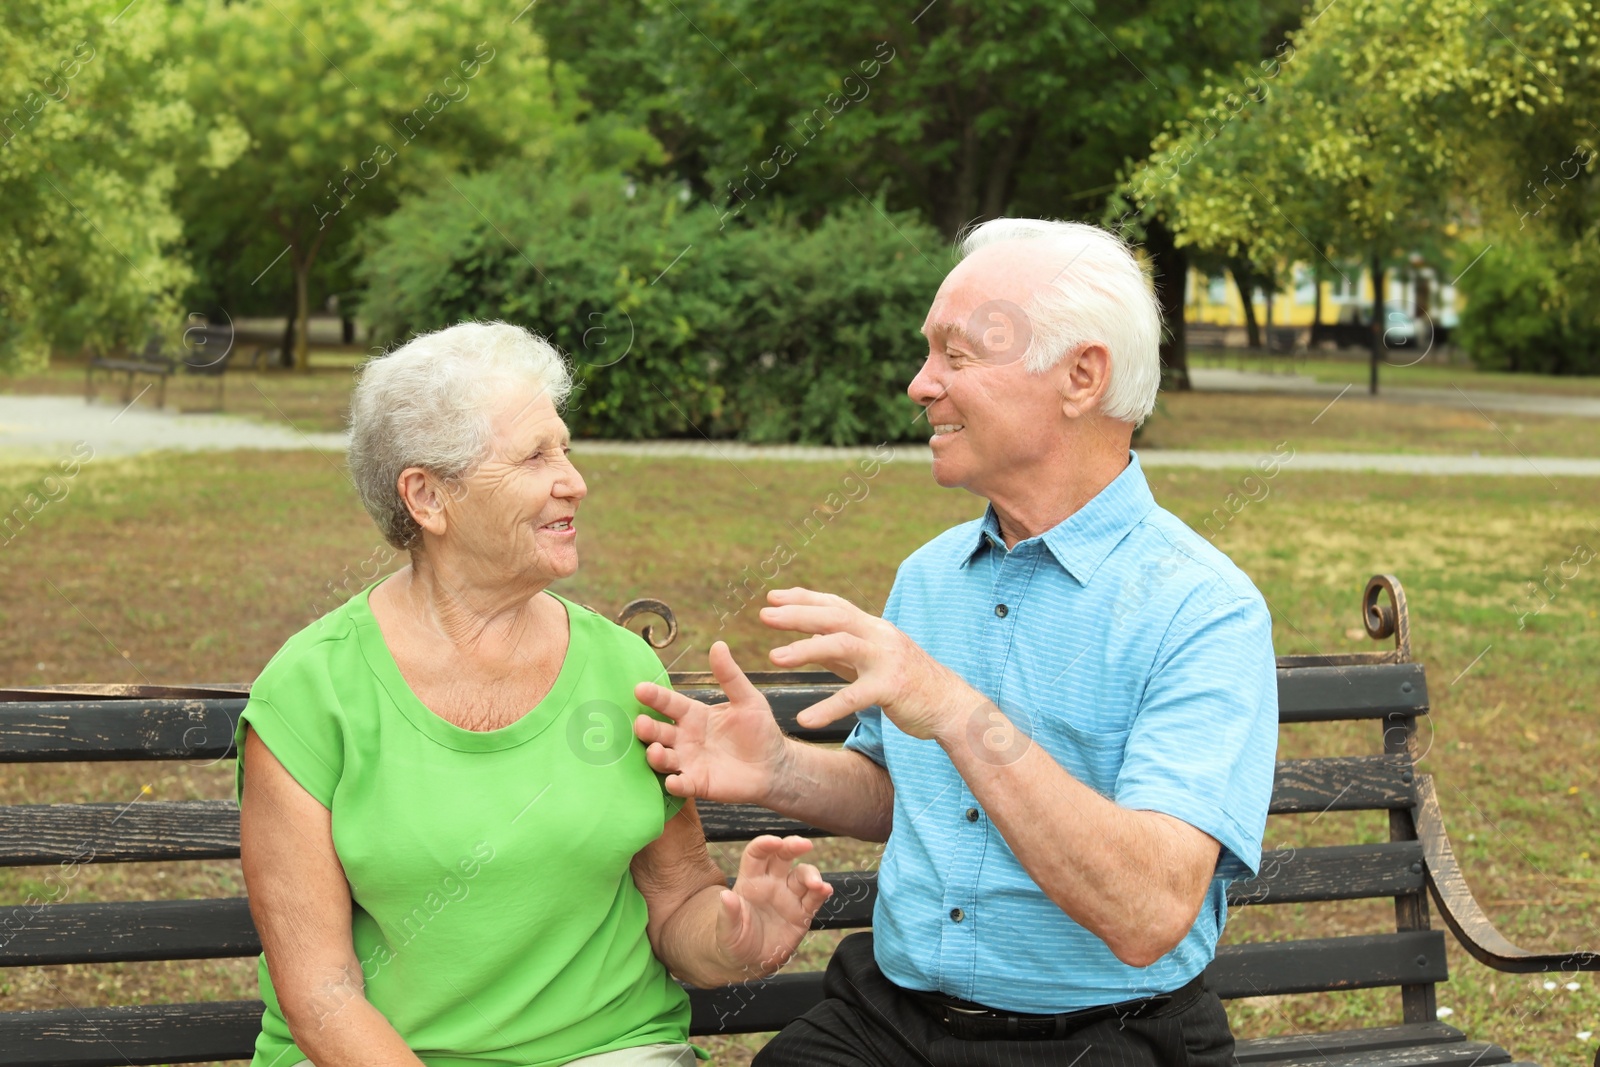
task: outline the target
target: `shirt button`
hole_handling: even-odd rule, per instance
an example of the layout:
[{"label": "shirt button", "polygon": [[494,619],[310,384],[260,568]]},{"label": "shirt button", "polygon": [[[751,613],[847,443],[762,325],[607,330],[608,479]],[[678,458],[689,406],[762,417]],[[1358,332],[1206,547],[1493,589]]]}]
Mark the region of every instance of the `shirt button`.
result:
[{"label": "shirt button", "polygon": [[952,921],[958,923],[962,922],[964,918],[964,912],[959,908],[953,908],[949,913]]},{"label": "shirt button", "polygon": [[980,815],[979,810],[975,807],[971,807],[965,812],[966,817],[969,822],[974,822],[978,821]]},{"label": "shirt button", "polygon": [[994,610],[996,615],[1001,618],[1007,617],[1008,612],[1008,608],[1004,603],[996,605]]}]

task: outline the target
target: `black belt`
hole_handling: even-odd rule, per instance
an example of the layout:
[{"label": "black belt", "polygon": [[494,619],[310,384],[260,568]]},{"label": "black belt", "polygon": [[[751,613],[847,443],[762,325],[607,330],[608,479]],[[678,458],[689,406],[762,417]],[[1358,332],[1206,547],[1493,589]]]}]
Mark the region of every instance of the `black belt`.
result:
[{"label": "black belt", "polygon": [[1182,1010],[1204,991],[1203,975],[1198,975],[1182,987],[1169,993],[1055,1014],[1032,1014],[1005,1012],[937,992],[907,991],[924,1003],[954,1037],[970,1040],[1021,1039],[1060,1039],[1086,1026],[1111,1018],[1140,1018],[1158,1014],[1169,1008]]}]

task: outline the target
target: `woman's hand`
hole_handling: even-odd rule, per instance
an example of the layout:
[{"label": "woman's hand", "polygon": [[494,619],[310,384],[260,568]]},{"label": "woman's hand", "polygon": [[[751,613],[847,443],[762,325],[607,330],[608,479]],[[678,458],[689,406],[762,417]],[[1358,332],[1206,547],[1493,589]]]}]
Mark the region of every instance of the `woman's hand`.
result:
[{"label": "woman's hand", "polygon": [[750,980],[767,976],[785,965],[809,929],[812,918],[833,891],[813,864],[792,862],[812,849],[812,842],[802,837],[763,835],[749,842],[741,859],[739,873],[732,890],[722,890],[716,925],[716,945],[734,972],[743,976],[734,980]]},{"label": "woman's hand", "polygon": [[725,642],[715,642],[708,657],[714,675],[729,699],[727,703],[706,705],[654,683],[640,683],[634,692],[639,701],[672,719],[667,723],[642,714],[635,720],[635,733],[647,747],[647,760],[654,769],[666,775],[666,789],[674,795],[732,803],[755,803],[769,806],[773,792],[781,790],[787,765],[787,740],[776,723],[770,705],[734,661]]}]

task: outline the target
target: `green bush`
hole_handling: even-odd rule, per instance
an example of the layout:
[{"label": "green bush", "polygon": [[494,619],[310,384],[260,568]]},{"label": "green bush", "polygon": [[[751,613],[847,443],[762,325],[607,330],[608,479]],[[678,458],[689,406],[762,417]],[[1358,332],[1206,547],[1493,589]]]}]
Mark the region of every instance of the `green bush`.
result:
[{"label": "green bush", "polygon": [[573,356],[578,382],[567,416],[576,435],[612,438],[706,437],[766,442],[870,443],[918,437],[914,406],[903,392],[926,352],[917,332],[950,260],[945,241],[911,216],[886,217],[865,201],[845,206],[812,230],[776,214],[749,224],[722,223],[718,212],[669,185],[633,185],[617,177],[543,178],[509,167],[463,179],[443,191],[414,199],[369,230],[359,273],[366,287],[362,311],[382,339],[396,339],[469,319],[502,319],[538,331]]},{"label": "green bush", "polygon": [[1497,245],[1467,276],[1462,287],[1466,300],[1456,338],[1479,368],[1551,374],[1600,374],[1600,306],[1593,297],[1600,285],[1600,265],[1595,262],[1594,246],[1597,234],[1591,233],[1585,241],[1567,246],[1530,240],[1513,240]]}]

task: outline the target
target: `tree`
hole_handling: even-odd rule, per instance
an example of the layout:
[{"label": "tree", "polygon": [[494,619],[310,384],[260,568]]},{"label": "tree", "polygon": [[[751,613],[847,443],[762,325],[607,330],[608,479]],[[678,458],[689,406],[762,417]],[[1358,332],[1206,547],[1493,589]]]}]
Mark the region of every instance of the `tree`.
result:
[{"label": "tree", "polygon": [[1375,393],[1384,324],[1383,282],[1387,268],[1412,249],[1448,246],[1456,233],[1482,231],[1504,215],[1509,164],[1528,143],[1550,144],[1582,128],[1585,101],[1596,100],[1595,4],[1582,0],[1546,5],[1524,0],[1405,0],[1336,0],[1291,37],[1290,49],[1269,77],[1237,86],[1218,100],[1227,110],[1221,123],[1204,121],[1221,113],[1215,102],[1157,140],[1151,155],[1129,180],[1130,192],[1141,204],[1170,213],[1183,245],[1232,253],[1248,248],[1258,264],[1317,259],[1338,273],[1340,260],[1367,261],[1375,280],[1370,388]]},{"label": "tree", "polygon": [[175,249],[181,226],[168,201],[174,178],[173,158],[194,157],[197,169],[225,165],[234,149],[223,136],[197,147],[190,132],[194,117],[184,97],[186,70],[181,57],[163,57],[165,8],[138,4],[108,16],[104,6],[87,0],[40,0],[0,8],[0,365],[43,362],[52,348],[109,347],[139,343],[157,322],[177,319],[177,296],[189,276]]},{"label": "tree", "polygon": [[[1125,169],[1145,154],[1164,119],[1183,114],[1212,73],[1271,49],[1298,15],[1299,0],[1163,0],[1113,5],[1086,0],[946,0],[930,5],[828,0],[806,5],[767,4],[751,0],[545,0],[535,12],[556,56],[588,77],[595,104],[629,114],[650,129],[665,149],[663,168],[721,207],[730,225],[779,203],[813,224],[838,203],[882,194],[891,210],[916,210],[950,239],[970,223],[1010,213],[1099,220]],[[1164,228],[1139,225],[1128,235],[1147,239],[1160,301],[1180,344],[1164,344],[1164,357],[1185,382],[1181,340],[1185,254]]]},{"label": "tree", "polygon": [[223,266],[219,291],[251,299],[257,286],[292,295],[295,365],[307,367],[313,273],[356,238],[363,223],[394,210],[402,191],[427,185],[444,186],[452,173],[515,155],[538,157],[556,151],[569,121],[551,102],[545,59],[526,19],[489,0],[434,0],[424,6],[400,0],[376,0],[332,11],[314,0],[208,0],[178,14],[174,48],[195,56],[189,92],[195,109],[242,127],[248,146],[239,162],[214,177],[188,171],[182,201],[197,250],[208,263]]}]

